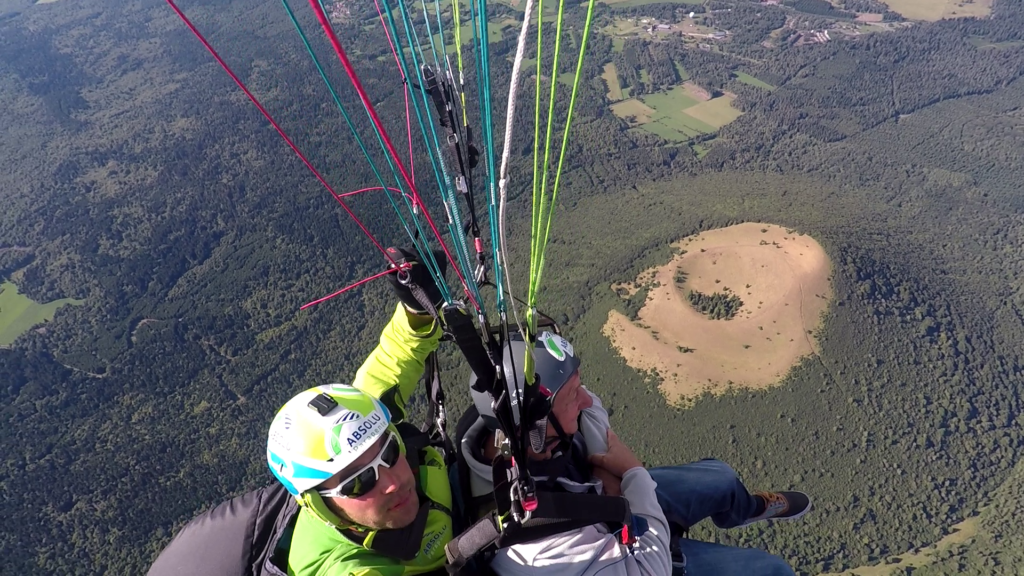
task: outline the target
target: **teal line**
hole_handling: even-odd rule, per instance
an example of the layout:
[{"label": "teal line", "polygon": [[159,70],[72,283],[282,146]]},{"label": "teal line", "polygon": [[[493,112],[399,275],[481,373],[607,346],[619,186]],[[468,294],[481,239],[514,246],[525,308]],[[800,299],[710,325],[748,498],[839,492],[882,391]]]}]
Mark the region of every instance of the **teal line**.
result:
[{"label": "teal line", "polygon": [[[462,217],[458,206],[457,195],[452,184],[452,180],[443,156],[443,151],[435,129],[435,124],[432,120],[431,109],[428,103],[426,94],[421,92],[421,96],[423,100],[434,144],[445,180],[446,188],[441,189],[442,199],[450,211],[449,230],[458,260],[458,264],[462,269],[466,284],[475,300],[480,303],[478,288],[473,277],[464,236],[461,232]],[[404,5],[400,3],[399,8],[403,15],[403,22],[406,28],[407,38],[415,28],[411,26]],[[418,35],[411,34],[412,39],[416,45],[416,49],[422,57],[423,52]],[[421,70],[414,51],[412,55],[417,70]],[[425,20],[428,33],[432,39],[433,35],[430,29],[429,19]],[[436,76],[440,71],[435,52]],[[426,86],[421,73],[420,78],[420,86]]]},{"label": "teal line", "polygon": [[[450,189],[450,181],[442,160],[441,165],[444,174],[443,180],[438,171],[427,134],[427,130],[424,124],[421,111],[413,98],[414,108],[424,141],[431,159],[439,189],[444,200],[446,191]],[[418,45],[414,48],[411,41],[409,42],[410,52],[421,86],[425,85],[423,79],[416,53],[417,49],[422,53],[417,36],[411,30],[408,14],[403,3],[399,2],[399,10],[402,15],[407,39],[412,39]],[[455,240],[459,237],[461,222],[453,222],[450,203],[445,203],[449,219],[448,226],[451,237]],[[388,23],[392,32],[392,36],[400,44],[397,29],[390,6],[386,0],[381,0],[386,10]],[[464,276],[467,286],[479,304],[480,299],[476,297],[478,290],[471,271]],[[404,50],[400,50],[399,62],[405,77],[409,77],[407,70],[408,66],[405,60]],[[430,131],[435,144],[434,148],[440,155],[440,148],[434,128],[430,122]],[[429,120],[430,115],[429,106],[424,93],[420,90],[422,104]],[[463,257],[460,253],[458,264],[464,268],[463,272],[467,272]],[[460,250],[456,245],[456,253],[459,254]]]},{"label": "teal line", "polygon": [[[379,183],[396,213],[403,227],[422,257],[422,250],[419,245],[407,222],[364,144],[334,87],[327,77],[324,70],[287,1],[281,1],[292,23],[300,37],[319,74],[329,91],[334,101]],[[416,217],[401,180],[396,173],[396,169],[385,147],[381,136],[374,126],[375,133],[396,183],[417,230],[421,238],[428,238],[424,231],[420,222]],[[439,270],[431,270],[428,266],[434,280],[446,301],[451,299],[445,281],[439,274]]]}]

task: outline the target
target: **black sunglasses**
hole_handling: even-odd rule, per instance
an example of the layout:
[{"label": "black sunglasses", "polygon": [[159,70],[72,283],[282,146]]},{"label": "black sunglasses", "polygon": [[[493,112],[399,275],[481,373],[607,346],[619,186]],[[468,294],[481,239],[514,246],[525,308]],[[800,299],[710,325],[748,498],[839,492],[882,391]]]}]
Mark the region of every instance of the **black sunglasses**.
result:
[{"label": "black sunglasses", "polygon": [[342,482],[334,489],[317,491],[322,496],[330,497],[353,498],[358,497],[366,494],[373,490],[379,478],[379,466],[390,468],[396,464],[401,454],[400,446],[397,436],[392,432],[388,432],[388,437],[383,447],[374,460],[356,472],[346,480]]}]

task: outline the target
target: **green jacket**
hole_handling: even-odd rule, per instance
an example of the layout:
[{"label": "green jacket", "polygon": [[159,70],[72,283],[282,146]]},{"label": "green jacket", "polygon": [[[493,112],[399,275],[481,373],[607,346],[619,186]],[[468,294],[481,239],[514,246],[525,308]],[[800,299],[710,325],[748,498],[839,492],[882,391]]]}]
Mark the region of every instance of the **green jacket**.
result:
[{"label": "green jacket", "polygon": [[[443,568],[445,561],[444,546],[454,537],[450,511],[452,504],[451,488],[442,456],[438,450],[428,447],[420,452],[420,467],[414,471],[418,477],[421,499],[425,496],[433,505],[421,540],[419,553],[413,560],[404,562],[372,551],[343,533],[342,528],[352,528],[324,507],[318,497],[301,509],[292,537],[288,559],[288,574],[294,576],[412,576]],[[393,422],[401,422],[405,416],[405,406],[424,370],[426,357],[438,347],[441,331],[435,323],[418,330],[413,329],[403,308],[399,305],[389,324],[383,329],[379,344],[357,372],[353,385],[382,400],[392,413]],[[361,536],[370,537],[375,533],[363,531]]]}]

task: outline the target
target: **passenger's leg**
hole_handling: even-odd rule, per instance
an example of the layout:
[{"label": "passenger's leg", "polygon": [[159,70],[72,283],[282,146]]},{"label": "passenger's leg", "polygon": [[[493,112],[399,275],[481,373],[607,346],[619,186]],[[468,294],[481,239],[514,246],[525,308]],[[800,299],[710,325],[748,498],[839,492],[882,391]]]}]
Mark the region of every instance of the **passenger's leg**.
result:
[{"label": "passenger's leg", "polygon": [[729,528],[738,526],[759,513],[764,504],[749,493],[733,469],[721,461],[709,459],[683,465],[655,468],[648,471],[657,484],[657,496],[668,521],[687,529],[706,517],[710,517],[719,528]]},{"label": "passenger's leg", "polygon": [[736,576],[794,576],[794,570],[780,558],[758,549],[733,547],[681,538],[678,545],[685,558],[685,565],[673,563],[673,576]]}]

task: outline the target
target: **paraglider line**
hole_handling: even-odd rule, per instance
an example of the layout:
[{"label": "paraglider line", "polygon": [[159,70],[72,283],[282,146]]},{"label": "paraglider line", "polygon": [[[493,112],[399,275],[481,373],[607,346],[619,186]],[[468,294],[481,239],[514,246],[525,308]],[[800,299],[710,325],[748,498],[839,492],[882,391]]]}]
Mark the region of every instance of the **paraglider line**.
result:
[{"label": "paraglider line", "polygon": [[[451,254],[441,235],[420,198],[415,185],[401,161],[384,127],[347,56],[325,13],[316,0],[310,0],[310,4],[328,39],[334,49],[352,84],[364,105],[403,178],[409,186],[415,200],[423,210],[424,217],[437,238],[442,249],[453,266],[458,277],[463,286],[468,298],[475,309],[480,310],[480,306],[473,297],[470,288],[458,267],[458,263]],[[167,0],[170,4],[173,0]]]},{"label": "paraglider line", "polygon": [[[339,196],[343,198],[356,195],[364,192],[385,190],[384,187],[377,186],[375,187],[369,187],[341,194]],[[395,193],[404,194],[400,189],[390,187],[386,189],[390,191]],[[415,202],[415,199],[408,195],[406,195],[411,201]]]},{"label": "paraglider line", "polygon": [[411,122],[409,110],[409,93],[410,87],[408,83],[408,79],[402,70],[399,62],[396,48],[386,25],[383,13],[380,7],[378,0],[374,0],[375,5],[386,37],[390,46],[397,65],[402,76],[404,86],[403,90],[405,102],[405,111],[407,128],[409,152],[410,174],[411,178],[415,181],[415,170],[413,156],[413,142],[411,128]]},{"label": "paraglider line", "polygon": [[239,78],[234,73],[227,64],[194,25],[172,0],[165,0],[191,31],[200,41],[218,63],[246,95],[259,110],[322,185],[328,190],[376,247],[394,267],[399,265],[388,255],[386,251],[344,201],[287,135],[279,125]]},{"label": "paraglider line", "polygon": [[303,305],[299,310],[304,310],[315,305],[331,299],[352,289],[376,279],[396,272],[406,270],[412,266],[408,264],[404,264],[394,267],[359,281],[333,293],[316,300]]}]

